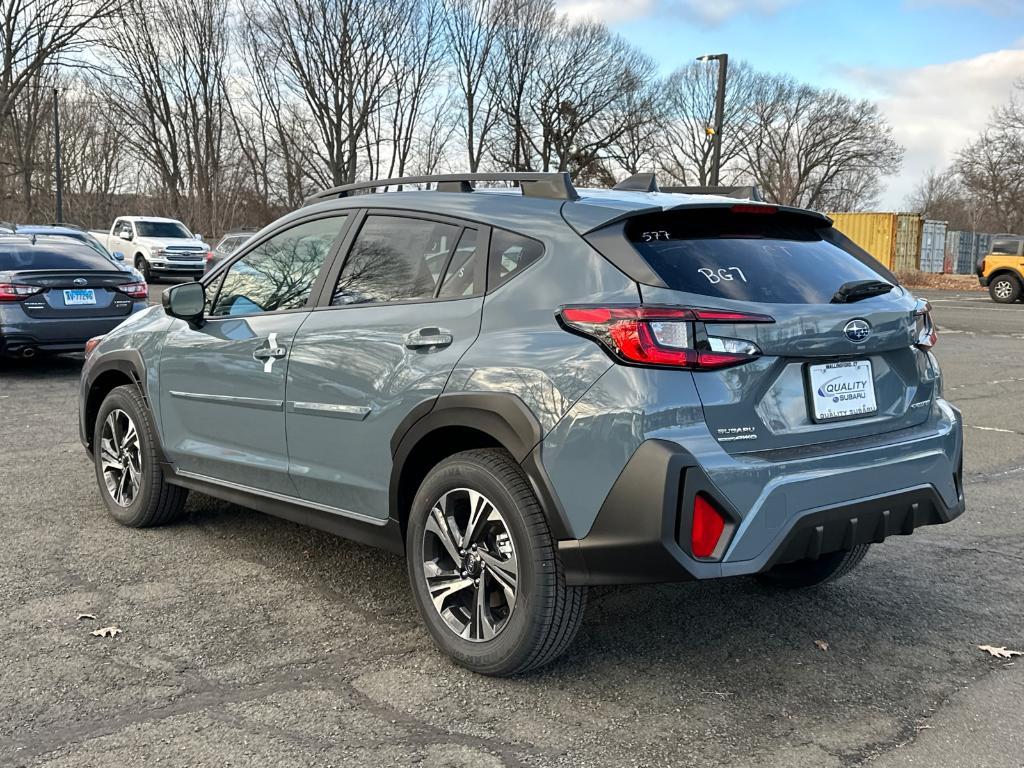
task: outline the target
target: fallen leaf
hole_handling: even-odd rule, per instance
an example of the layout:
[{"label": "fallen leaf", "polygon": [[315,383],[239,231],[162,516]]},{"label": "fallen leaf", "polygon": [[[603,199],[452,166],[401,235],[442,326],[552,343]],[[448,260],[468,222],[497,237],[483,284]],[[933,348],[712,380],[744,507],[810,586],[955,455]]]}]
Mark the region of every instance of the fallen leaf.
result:
[{"label": "fallen leaf", "polygon": [[1009,650],[1005,647],[995,647],[988,645],[979,645],[978,647],[981,651],[989,653],[992,657],[1003,659],[1008,659],[1015,656],[1024,656],[1024,652],[1013,650]]},{"label": "fallen leaf", "polygon": [[823,640],[815,640],[814,644],[819,650],[824,651],[829,651],[829,645],[827,641]]},{"label": "fallen leaf", "polygon": [[92,614],[86,613],[82,613],[77,615],[77,620],[81,621],[82,620],[96,620],[96,616]]},{"label": "fallen leaf", "polygon": [[113,637],[123,632],[121,629],[115,626],[110,626],[108,627],[100,628],[92,631],[91,635],[102,637]]}]

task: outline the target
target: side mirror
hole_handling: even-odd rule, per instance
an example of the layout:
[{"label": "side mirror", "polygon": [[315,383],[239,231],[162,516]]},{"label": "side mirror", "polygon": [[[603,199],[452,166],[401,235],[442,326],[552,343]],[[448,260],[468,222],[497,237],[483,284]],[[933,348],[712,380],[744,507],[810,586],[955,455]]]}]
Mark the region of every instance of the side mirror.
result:
[{"label": "side mirror", "polygon": [[181,283],[162,292],[162,304],[168,315],[194,323],[202,322],[205,304],[205,289],[202,283],[197,282]]},{"label": "side mirror", "polygon": [[194,239],[199,241],[203,241],[203,237],[201,234],[197,233],[195,234],[194,235]]},{"label": "side mirror", "polygon": [[119,251],[115,251],[113,254],[114,259],[119,262],[122,262],[126,259],[123,253]]},{"label": "side mirror", "polygon": [[122,230],[120,235],[121,239],[124,239],[130,241],[133,239],[133,234],[130,229]]}]

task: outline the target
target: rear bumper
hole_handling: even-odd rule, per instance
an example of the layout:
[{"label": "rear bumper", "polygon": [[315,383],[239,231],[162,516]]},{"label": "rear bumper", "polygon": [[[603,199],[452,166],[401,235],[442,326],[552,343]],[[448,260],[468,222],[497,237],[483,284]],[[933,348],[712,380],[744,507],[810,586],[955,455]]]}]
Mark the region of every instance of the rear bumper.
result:
[{"label": "rear bumper", "polygon": [[[559,542],[559,552],[569,584],[587,585],[675,581],[755,574],[783,563],[816,558],[862,544],[883,542],[888,536],[912,534],[919,527],[949,522],[964,512],[960,414],[947,404],[952,419],[931,436],[906,442],[903,459],[892,460],[893,446],[889,444],[877,458],[872,451],[850,451],[848,469],[823,475],[813,459],[802,468],[793,466],[765,487],[753,509],[736,510],[690,452],[677,443],[658,439],[644,441],[616,480],[587,536]],[[698,492],[711,496],[729,519],[720,559],[696,559],[689,553],[690,512]],[[903,486],[890,480],[895,476],[914,481]],[[862,497],[850,492],[851,487],[865,493]]]},{"label": "rear bumper", "polygon": [[80,318],[76,319],[58,318],[31,318],[19,311],[17,316],[10,312],[0,315],[0,356],[21,356],[26,349],[56,353],[82,351],[88,339],[111,331],[135,313],[146,308],[146,301],[135,301],[128,315],[103,318]]}]

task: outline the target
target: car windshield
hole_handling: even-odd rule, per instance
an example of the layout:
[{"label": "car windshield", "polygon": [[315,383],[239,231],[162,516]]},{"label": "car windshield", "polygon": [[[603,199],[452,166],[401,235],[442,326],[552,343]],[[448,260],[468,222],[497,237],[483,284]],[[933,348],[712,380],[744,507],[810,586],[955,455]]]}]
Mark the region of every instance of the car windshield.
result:
[{"label": "car windshield", "polygon": [[45,270],[55,269],[66,270],[108,270],[113,268],[111,261],[87,246],[70,238],[55,238],[48,242],[38,237],[36,244],[5,242],[0,239],[0,271]]},{"label": "car windshield", "polygon": [[135,225],[139,236],[143,237],[162,238],[191,238],[194,236],[183,225],[177,222],[168,222],[138,221]]}]

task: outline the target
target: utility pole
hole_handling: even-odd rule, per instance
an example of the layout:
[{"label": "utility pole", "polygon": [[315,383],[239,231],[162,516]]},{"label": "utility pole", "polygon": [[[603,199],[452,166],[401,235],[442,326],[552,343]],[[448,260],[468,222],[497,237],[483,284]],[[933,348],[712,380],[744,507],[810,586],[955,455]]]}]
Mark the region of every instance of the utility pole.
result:
[{"label": "utility pole", "polygon": [[710,186],[718,186],[720,182],[722,133],[724,120],[728,59],[728,53],[701,56],[697,60],[702,62],[713,61],[718,61],[718,77],[715,110],[715,119],[712,152],[712,165],[710,173]]},{"label": "utility pole", "polygon": [[55,218],[57,224],[61,224],[63,220],[63,190],[62,157],[60,135],[59,106],[59,88],[53,87],[53,119],[54,127],[55,179],[56,193]]}]

